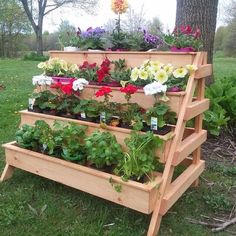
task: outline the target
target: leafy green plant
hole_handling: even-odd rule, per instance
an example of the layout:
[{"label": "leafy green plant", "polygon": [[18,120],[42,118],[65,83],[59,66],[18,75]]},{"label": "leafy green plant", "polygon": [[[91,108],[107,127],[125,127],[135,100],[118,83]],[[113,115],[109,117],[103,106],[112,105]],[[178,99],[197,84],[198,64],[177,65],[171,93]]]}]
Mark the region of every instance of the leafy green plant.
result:
[{"label": "leafy green plant", "polygon": [[150,125],[151,121],[151,117],[157,117],[158,121],[157,125],[158,127],[162,127],[166,125],[166,122],[174,123],[175,121],[176,114],[175,113],[170,111],[169,108],[169,106],[163,103],[155,103],[153,107],[149,108],[143,116],[143,118],[148,125]]},{"label": "leafy green plant", "polygon": [[110,166],[119,162],[119,160],[123,158],[123,153],[120,145],[117,141],[115,136],[108,132],[101,132],[98,130],[94,132],[93,132],[91,136],[87,137],[85,145],[87,149],[87,153],[88,155],[87,159],[93,163],[98,168],[103,168],[107,166]]},{"label": "leafy green plant", "polygon": [[117,168],[115,169],[115,173],[122,176],[124,180],[132,179],[139,180],[146,176],[150,179],[150,173],[156,169],[158,163],[155,155],[156,149],[162,146],[163,142],[158,136],[154,136],[152,132],[148,132],[144,134],[141,134],[137,132],[132,132],[130,137],[125,139],[125,143],[128,148],[128,152],[125,152],[124,158],[120,159]]},{"label": "leafy green plant", "polygon": [[65,114],[74,114],[74,109],[79,103],[80,102],[78,97],[72,94],[73,95],[69,95],[63,94],[63,95],[59,97],[59,103],[57,107],[57,111],[62,113]]},{"label": "leafy green plant", "polygon": [[111,78],[115,80],[116,81],[120,82],[121,81],[128,81],[130,78],[131,73],[131,69],[127,67],[125,60],[126,59],[118,59],[120,60],[112,61],[112,64],[114,64],[114,70],[110,72]]},{"label": "leafy green plant", "polygon": [[130,48],[129,37],[128,33],[114,30],[110,35],[110,38],[109,38],[112,45],[112,49],[116,50],[117,49],[124,49],[129,50]]},{"label": "leafy green plant", "polygon": [[83,164],[86,160],[86,152],[84,144],[84,140],[86,136],[86,134],[87,126],[77,125],[73,123],[56,122],[54,125],[54,139],[58,148],[61,149],[61,156],[66,160],[73,161],[77,161]]}]

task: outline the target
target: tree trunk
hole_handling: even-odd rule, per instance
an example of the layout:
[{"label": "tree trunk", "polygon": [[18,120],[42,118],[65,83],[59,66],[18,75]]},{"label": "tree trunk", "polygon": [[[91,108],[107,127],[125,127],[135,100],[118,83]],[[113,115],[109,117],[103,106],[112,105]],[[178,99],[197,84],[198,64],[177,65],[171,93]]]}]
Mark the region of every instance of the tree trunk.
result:
[{"label": "tree trunk", "polygon": [[37,30],[35,31],[36,37],[36,46],[37,54],[39,55],[43,55],[43,42],[42,29],[39,28],[41,27],[37,27]]},{"label": "tree trunk", "polygon": [[[208,63],[212,64],[213,58],[213,49],[215,33],[216,25],[217,14],[218,0],[177,0],[176,17],[176,21],[175,23],[177,27],[183,25],[189,25],[193,27],[197,27],[200,28],[202,34],[201,36],[204,45],[203,50],[208,52]],[[206,82],[209,86],[209,84],[213,83],[213,77],[209,77],[211,78],[207,78]]]}]

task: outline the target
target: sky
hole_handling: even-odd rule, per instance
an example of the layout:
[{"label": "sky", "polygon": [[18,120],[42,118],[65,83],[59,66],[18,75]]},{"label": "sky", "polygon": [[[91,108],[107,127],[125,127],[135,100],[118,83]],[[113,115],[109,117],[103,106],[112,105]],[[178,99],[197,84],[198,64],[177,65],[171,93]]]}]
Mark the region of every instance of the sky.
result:
[{"label": "sky", "polygon": [[[89,27],[93,27],[100,26],[104,25],[109,19],[116,19],[117,15],[112,12],[111,7],[111,0],[100,0],[99,7],[95,15],[79,14],[79,9],[67,8],[59,9],[51,13],[45,18],[44,23],[44,31],[46,30],[50,32],[56,31],[62,20],[68,20],[75,28],[79,27],[83,30],[85,30]],[[139,13],[143,7],[145,19],[150,20],[155,17],[158,17],[161,21],[163,25],[165,30],[173,30],[175,22],[176,4],[176,0],[128,0],[129,6],[134,9],[136,13]],[[218,15],[218,26],[222,25],[221,14],[223,6],[230,0],[219,0]]]}]

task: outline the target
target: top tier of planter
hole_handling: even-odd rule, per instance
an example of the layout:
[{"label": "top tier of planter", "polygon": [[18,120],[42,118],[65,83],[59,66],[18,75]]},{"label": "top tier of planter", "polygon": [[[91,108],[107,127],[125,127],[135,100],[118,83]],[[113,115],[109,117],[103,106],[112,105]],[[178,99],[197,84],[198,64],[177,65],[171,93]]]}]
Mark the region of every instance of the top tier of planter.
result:
[{"label": "top tier of planter", "polygon": [[[161,62],[166,64],[170,63],[177,67],[184,66],[188,64],[193,64],[196,57],[199,53],[195,52],[184,53],[174,52],[136,52],[132,51],[126,52],[121,51],[117,52],[109,51],[82,51],[76,52],[54,51],[50,51],[50,57],[53,58],[57,57],[58,58],[63,59],[68,62],[74,63],[79,65],[83,64],[84,61],[88,61],[90,63],[95,63],[100,64],[107,57],[110,61],[114,60],[125,59],[128,67],[134,67],[139,66],[146,60],[157,60]],[[180,110],[183,99],[185,95],[185,90],[180,92],[168,92],[167,95],[170,99],[168,103],[170,109],[178,114]],[[137,93],[132,96],[131,102],[136,102],[145,109],[151,107],[155,102],[154,96],[145,96],[144,92],[141,88]],[[81,97],[85,99],[96,99],[98,100],[102,98],[96,98],[94,94],[99,88],[99,86],[89,85],[84,90]],[[119,87],[113,87],[112,90],[113,90],[112,94],[113,96],[109,101],[118,102],[126,102],[124,96],[120,96]],[[200,72],[205,69],[200,67],[196,74],[203,77]]]}]

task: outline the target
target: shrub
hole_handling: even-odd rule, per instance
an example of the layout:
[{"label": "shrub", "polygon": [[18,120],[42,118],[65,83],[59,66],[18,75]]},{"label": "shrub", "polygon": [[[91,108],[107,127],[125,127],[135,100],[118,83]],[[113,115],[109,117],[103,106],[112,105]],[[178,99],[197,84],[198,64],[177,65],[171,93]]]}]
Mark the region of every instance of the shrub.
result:
[{"label": "shrub", "polygon": [[29,53],[24,55],[23,60],[36,61],[47,61],[49,58],[49,56],[39,55],[35,52],[31,52]]}]

